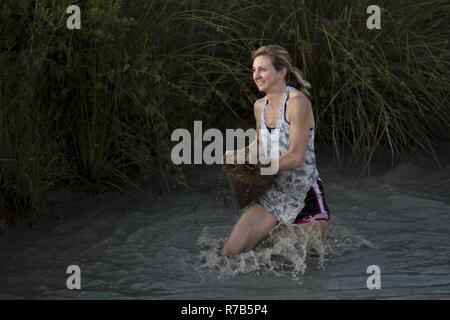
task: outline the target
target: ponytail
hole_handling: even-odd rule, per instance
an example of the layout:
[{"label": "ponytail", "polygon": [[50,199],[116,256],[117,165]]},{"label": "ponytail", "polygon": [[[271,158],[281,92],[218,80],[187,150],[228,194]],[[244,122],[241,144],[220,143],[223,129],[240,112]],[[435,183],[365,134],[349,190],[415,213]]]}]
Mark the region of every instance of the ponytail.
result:
[{"label": "ponytail", "polygon": [[311,88],[311,84],[303,78],[303,74],[298,68],[294,67],[292,67],[292,68],[287,74],[287,79],[288,84],[294,87],[299,90],[309,98],[310,94],[308,90],[309,89]]}]

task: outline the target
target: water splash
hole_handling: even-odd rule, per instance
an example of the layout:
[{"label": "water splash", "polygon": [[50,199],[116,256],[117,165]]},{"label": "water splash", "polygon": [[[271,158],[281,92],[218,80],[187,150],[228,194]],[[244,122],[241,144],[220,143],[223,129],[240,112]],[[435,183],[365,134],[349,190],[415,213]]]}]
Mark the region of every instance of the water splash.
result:
[{"label": "water splash", "polygon": [[220,277],[229,275],[233,276],[239,274],[258,274],[267,272],[279,275],[289,275],[295,278],[304,274],[307,268],[306,260],[313,254],[318,258],[319,266],[323,267],[325,258],[325,247],[320,238],[320,229],[318,223],[313,223],[308,231],[297,225],[280,225],[272,231],[268,238],[263,241],[254,249],[234,257],[224,257],[219,255],[220,250],[224,243],[225,239],[216,239],[210,235],[209,227],[205,227],[198,240],[198,244],[201,250],[200,257],[202,268],[216,270]]},{"label": "water splash", "polygon": [[359,248],[366,248],[377,249],[377,247],[369,241],[365,239],[361,236],[357,234],[355,230],[347,227],[333,224],[327,231],[327,239],[325,247],[327,253],[327,257],[332,257],[341,256],[348,252],[355,250]]}]

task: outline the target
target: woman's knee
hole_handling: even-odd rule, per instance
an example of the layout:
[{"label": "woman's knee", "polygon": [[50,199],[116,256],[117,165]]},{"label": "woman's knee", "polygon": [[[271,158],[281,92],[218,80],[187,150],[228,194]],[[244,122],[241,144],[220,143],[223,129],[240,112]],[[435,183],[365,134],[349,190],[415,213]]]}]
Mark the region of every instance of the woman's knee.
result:
[{"label": "woman's knee", "polygon": [[243,252],[242,248],[240,248],[240,246],[230,244],[227,242],[223,247],[220,253],[220,255],[224,256],[231,257],[235,256]]}]

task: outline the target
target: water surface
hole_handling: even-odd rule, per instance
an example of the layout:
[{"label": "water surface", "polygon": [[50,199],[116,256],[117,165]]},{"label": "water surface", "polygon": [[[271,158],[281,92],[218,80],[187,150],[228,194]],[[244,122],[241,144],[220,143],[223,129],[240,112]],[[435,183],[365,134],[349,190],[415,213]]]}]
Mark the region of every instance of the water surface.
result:
[{"label": "water surface", "polygon": [[[230,196],[225,173],[217,166],[195,168],[189,175],[195,191],[178,192],[169,198],[160,198],[150,192],[131,196],[111,194],[66,205],[62,209],[62,217],[31,227],[19,227],[0,237],[0,298],[7,299],[276,299],[398,299],[450,298],[450,247],[448,241],[450,233],[450,162],[443,162],[441,171],[428,160],[403,163],[390,170],[381,170],[370,177],[357,180],[356,176],[338,173],[329,157],[318,157],[319,171],[324,183],[327,200],[333,213],[323,259],[305,256],[304,252],[306,237],[295,230],[282,230],[245,256],[230,261],[213,254],[227,236],[238,217],[238,211]],[[70,265],[78,265],[81,270],[81,290],[68,290],[66,269]],[[375,264],[381,269],[381,290],[367,289],[367,267]]]}]

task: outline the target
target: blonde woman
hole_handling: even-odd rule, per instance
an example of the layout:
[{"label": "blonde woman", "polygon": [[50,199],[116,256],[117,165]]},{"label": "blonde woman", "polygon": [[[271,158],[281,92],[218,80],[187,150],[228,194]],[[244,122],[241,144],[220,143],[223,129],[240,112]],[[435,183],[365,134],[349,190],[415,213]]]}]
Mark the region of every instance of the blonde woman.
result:
[{"label": "blonde woman", "polygon": [[[330,215],[325,199],[323,185],[316,167],[314,144],[314,136],[315,124],[311,103],[307,97],[310,84],[304,80],[300,71],[292,65],[292,61],[287,50],[277,45],[268,45],[260,48],[253,52],[252,56],[253,66],[253,79],[259,91],[264,92],[265,96],[254,103],[254,111],[256,122],[256,129],[258,133],[256,142],[266,157],[279,159],[279,170],[271,187],[246,207],[244,212],[234,227],[220,254],[226,256],[234,256],[255,248],[260,241],[264,240],[278,224],[297,224],[306,229],[310,227],[313,220],[319,222],[322,239],[325,234]],[[272,134],[279,134],[279,141],[278,148],[274,148]]]}]

